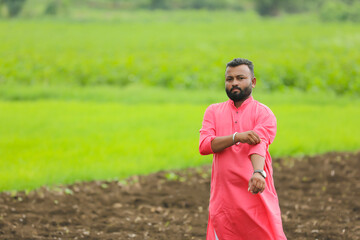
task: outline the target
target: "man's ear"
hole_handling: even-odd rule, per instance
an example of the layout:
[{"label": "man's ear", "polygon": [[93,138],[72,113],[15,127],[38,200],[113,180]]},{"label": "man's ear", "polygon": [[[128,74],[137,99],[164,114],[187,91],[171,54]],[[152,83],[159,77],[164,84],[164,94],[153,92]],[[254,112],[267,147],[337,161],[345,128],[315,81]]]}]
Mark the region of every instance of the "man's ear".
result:
[{"label": "man's ear", "polygon": [[255,76],[252,80],[252,88],[255,88],[256,82],[256,80]]}]

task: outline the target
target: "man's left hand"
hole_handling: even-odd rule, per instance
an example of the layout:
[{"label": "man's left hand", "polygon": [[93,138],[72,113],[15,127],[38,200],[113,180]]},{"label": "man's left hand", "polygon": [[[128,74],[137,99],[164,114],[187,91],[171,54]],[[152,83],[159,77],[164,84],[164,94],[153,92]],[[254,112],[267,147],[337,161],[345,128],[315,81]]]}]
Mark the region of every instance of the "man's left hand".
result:
[{"label": "man's left hand", "polygon": [[266,185],[264,177],[259,173],[254,173],[250,180],[249,181],[249,186],[248,191],[254,194],[261,193],[265,190]]}]

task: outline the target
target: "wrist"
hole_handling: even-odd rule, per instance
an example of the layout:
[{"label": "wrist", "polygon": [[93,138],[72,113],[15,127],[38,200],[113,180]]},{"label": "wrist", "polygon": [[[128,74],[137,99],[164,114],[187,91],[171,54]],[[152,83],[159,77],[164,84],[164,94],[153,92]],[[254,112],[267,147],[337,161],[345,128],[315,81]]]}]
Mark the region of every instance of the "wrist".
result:
[{"label": "wrist", "polygon": [[259,175],[265,179],[266,179],[266,172],[263,170],[254,170],[253,175],[258,174]]},{"label": "wrist", "polygon": [[234,139],[236,144],[239,144],[241,141],[241,133],[237,132]]},{"label": "wrist", "polygon": [[238,145],[240,141],[239,141],[238,137],[240,133],[236,132],[233,134],[232,140],[233,138],[233,144]]},{"label": "wrist", "polygon": [[254,172],[252,176],[256,176],[260,177],[264,178],[263,177],[260,173],[256,172]]}]

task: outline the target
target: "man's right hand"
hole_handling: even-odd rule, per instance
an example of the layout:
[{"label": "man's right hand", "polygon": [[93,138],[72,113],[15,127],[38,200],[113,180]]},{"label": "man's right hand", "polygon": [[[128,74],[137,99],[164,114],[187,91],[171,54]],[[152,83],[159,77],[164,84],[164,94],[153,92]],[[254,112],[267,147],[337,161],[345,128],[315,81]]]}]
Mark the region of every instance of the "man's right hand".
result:
[{"label": "man's right hand", "polygon": [[[222,136],[214,138],[211,143],[211,148],[214,153],[220,152],[221,151],[228,147],[232,146],[234,144],[233,139],[233,133],[232,135]],[[244,132],[240,133],[236,133],[235,138],[235,142],[247,143],[251,145],[255,145],[261,142],[260,138],[257,133],[251,130],[251,131]]]},{"label": "man's right hand", "polygon": [[237,133],[235,137],[236,142],[247,143],[251,145],[255,145],[261,142],[261,140],[257,133],[251,130],[249,131],[244,132],[240,133]]}]

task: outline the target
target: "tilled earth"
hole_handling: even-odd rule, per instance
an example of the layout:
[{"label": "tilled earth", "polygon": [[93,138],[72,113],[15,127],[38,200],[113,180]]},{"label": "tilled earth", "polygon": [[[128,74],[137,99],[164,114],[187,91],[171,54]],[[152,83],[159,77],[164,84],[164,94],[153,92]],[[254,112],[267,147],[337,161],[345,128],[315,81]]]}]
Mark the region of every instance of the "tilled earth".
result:
[{"label": "tilled earth", "polygon": [[[13,194],[4,192],[0,194],[0,239],[205,239],[208,212],[207,212],[211,170],[209,165],[200,168],[162,172],[146,176],[134,176],[125,181],[115,182],[98,181],[79,183],[69,186],[63,186],[49,189],[44,187],[29,193],[20,192]],[[360,152],[356,153],[330,153],[323,155],[299,158],[273,159],[275,183],[279,197],[284,229],[288,239],[360,239],[360,165]]]}]

